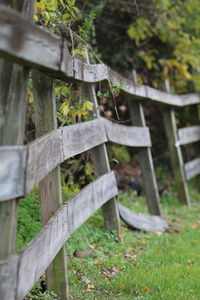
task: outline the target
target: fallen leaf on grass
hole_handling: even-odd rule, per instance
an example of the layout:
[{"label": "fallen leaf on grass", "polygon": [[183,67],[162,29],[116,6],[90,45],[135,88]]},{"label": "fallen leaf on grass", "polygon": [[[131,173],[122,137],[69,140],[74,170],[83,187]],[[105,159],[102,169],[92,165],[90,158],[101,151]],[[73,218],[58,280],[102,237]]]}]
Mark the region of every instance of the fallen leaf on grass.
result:
[{"label": "fallen leaf on grass", "polygon": [[120,272],[121,268],[117,266],[113,266],[115,267],[112,267],[112,271],[115,273],[116,273]]},{"label": "fallen leaf on grass", "polygon": [[136,248],[131,247],[127,248],[132,252],[135,252],[133,253],[138,252]]},{"label": "fallen leaf on grass", "polygon": [[160,236],[164,233],[162,232],[156,231],[158,232],[154,232],[155,235]]},{"label": "fallen leaf on grass", "polygon": [[115,266],[110,268],[104,269],[100,272],[100,275],[110,280],[112,279],[112,275],[113,276],[117,273],[121,271],[121,268],[117,266]]},{"label": "fallen leaf on grass", "polygon": [[134,291],[133,294],[135,296],[139,296],[140,294],[140,292],[138,291]]},{"label": "fallen leaf on grass", "polygon": [[127,261],[134,262],[132,263],[137,264],[138,262],[137,258],[139,257],[136,255],[132,255],[127,253],[125,254],[125,258]]},{"label": "fallen leaf on grass", "polygon": [[150,288],[147,286],[146,285],[143,289],[143,290],[145,293],[149,293],[150,292]]},{"label": "fallen leaf on grass", "polygon": [[95,289],[94,285],[88,284],[87,288],[85,290],[86,292],[90,292],[94,290]]},{"label": "fallen leaf on grass", "polygon": [[138,240],[140,239],[136,240],[137,245],[138,244],[141,244],[142,242],[142,240]]},{"label": "fallen leaf on grass", "polygon": [[90,282],[92,281],[88,279],[86,275],[82,274],[84,275],[80,275],[80,277],[82,280],[84,282],[88,284],[92,283]]},{"label": "fallen leaf on grass", "polygon": [[195,229],[199,226],[197,224],[193,224],[190,226],[194,229]]}]

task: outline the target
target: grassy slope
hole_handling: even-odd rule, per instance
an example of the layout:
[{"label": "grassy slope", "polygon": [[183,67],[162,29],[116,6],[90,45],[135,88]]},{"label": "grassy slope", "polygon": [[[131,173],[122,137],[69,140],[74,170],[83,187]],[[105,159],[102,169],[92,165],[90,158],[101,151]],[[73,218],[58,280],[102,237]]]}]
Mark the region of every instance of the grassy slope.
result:
[{"label": "grassy slope", "polygon": [[[200,205],[194,204],[200,200],[200,195],[192,192],[193,204],[191,208],[179,205],[176,201],[173,193],[166,195],[162,198],[162,205],[164,213],[170,224],[170,229],[168,233],[147,233],[128,230],[124,225],[123,227],[124,243],[119,243],[115,234],[104,230],[101,212],[99,211],[91,218],[78,230],[73,235],[69,240],[67,248],[68,254],[69,286],[70,284],[71,299],[113,299],[156,299],[200,299],[199,279],[200,267],[200,243],[199,239],[200,231]],[[20,222],[18,240],[18,248],[22,246],[23,240],[27,241],[26,236],[32,237],[40,226],[38,219],[37,214],[33,214],[31,208],[28,209],[32,216],[32,230],[29,225],[28,234],[24,234],[25,232],[23,218],[25,207],[30,205],[31,201],[36,202],[33,198],[28,201],[24,200],[23,206],[20,210]],[[121,194],[119,198],[122,203],[136,211],[146,211],[144,199]],[[36,292],[37,296],[31,296],[26,299],[39,299],[37,300],[56,299],[52,296],[45,296]]]}]

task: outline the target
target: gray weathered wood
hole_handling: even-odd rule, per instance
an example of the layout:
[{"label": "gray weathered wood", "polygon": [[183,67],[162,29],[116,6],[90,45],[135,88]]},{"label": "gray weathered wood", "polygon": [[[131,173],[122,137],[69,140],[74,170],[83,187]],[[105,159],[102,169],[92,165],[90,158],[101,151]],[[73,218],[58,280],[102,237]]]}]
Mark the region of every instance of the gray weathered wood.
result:
[{"label": "gray weathered wood", "polygon": [[194,177],[200,174],[200,158],[197,158],[191,161],[186,163],[185,166],[186,179],[189,180]]},{"label": "gray weathered wood", "polygon": [[[60,70],[62,56],[62,45],[63,47],[62,39],[46,31],[42,30],[38,27],[25,19],[20,15],[4,7],[0,7],[0,41],[1,39],[0,48],[0,52],[2,57],[12,59],[17,62],[25,66],[34,67],[39,67],[40,69],[44,69],[48,72],[52,72]],[[66,58],[72,62],[71,55]]]},{"label": "gray weathered wood", "polygon": [[147,127],[129,126],[120,125],[110,121],[103,119],[103,120],[108,138],[109,141],[120,144],[133,147],[150,147],[151,145],[151,141],[150,137],[149,130]]},{"label": "gray weathered wood", "polygon": [[200,126],[192,126],[188,127],[182,128],[178,130],[178,137],[180,145],[183,145],[195,142],[200,141]]},{"label": "gray weathered wood", "polygon": [[[65,160],[83,152],[91,149],[103,143],[107,142],[106,132],[104,127],[103,120],[100,119],[63,127],[52,131],[42,136],[25,146],[16,146],[0,147],[0,167],[1,171],[0,178],[0,202],[11,198],[9,197],[20,197],[31,191],[31,189],[43,179],[50,172]],[[47,123],[45,120],[45,127]]]},{"label": "gray weathered wood", "polygon": [[91,65],[75,58],[74,61],[74,78],[80,81],[95,83],[94,82],[102,81],[108,79],[107,68],[107,66],[103,64],[101,64]]},{"label": "gray weathered wood", "polygon": [[84,63],[73,57],[68,52],[66,44],[58,37],[47,32],[28,22],[16,13],[1,6],[0,9],[0,56],[12,60],[26,66],[38,68],[50,74],[56,78],[61,78],[67,81],[71,78],[81,81],[92,83],[105,80],[111,80],[117,85],[121,85],[123,83],[121,90],[138,98],[143,99],[147,99],[165,104],[177,106],[183,106],[200,103],[200,98],[198,94],[193,93],[185,95],[175,95],[154,89],[154,88],[148,86],[135,84],[119,75],[104,64],[92,65]]},{"label": "gray weathered wood", "polygon": [[[185,176],[184,168],[184,164],[181,150],[180,145],[178,141],[178,132],[176,122],[174,109],[170,107],[167,107],[163,109],[164,122],[167,136],[167,137],[169,149],[171,160],[171,165],[173,170],[175,181],[178,196],[179,202],[185,204],[190,205],[188,188]],[[168,81],[165,81],[164,86],[165,90],[169,91],[169,85]]]},{"label": "gray weathered wood", "polygon": [[[0,62],[0,131],[0,145],[19,145],[23,144],[24,137],[25,123],[26,99],[26,94],[28,74],[28,70],[26,70],[22,67],[5,61],[1,59]],[[17,217],[17,213],[18,201],[14,199],[13,200],[5,201],[0,203],[0,260],[5,258],[15,252],[16,229]],[[0,4],[6,4],[22,12],[26,18],[32,19],[33,13],[33,5],[34,1],[30,0],[10,1],[0,0]],[[14,44],[16,36],[12,40]],[[1,43],[1,37],[0,39],[0,45]],[[0,27],[2,29],[1,24]]]},{"label": "gray weathered wood", "polygon": [[[121,239],[121,230],[119,214],[117,206],[117,203],[115,198],[111,198],[108,202],[104,204],[102,208],[105,228],[108,230],[116,230],[116,231],[118,235],[119,239]],[[110,168],[106,146],[107,145],[103,144],[101,145],[96,147],[91,150],[91,155],[95,170],[97,176],[100,176],[110,171]],[[100,115],[97,98],[96,97],[95,86],[92,84],[82,83],[80,86],[80,95],[81,99],[84,99],[93,103],[93,116],[98,118],[96,119],[100,119]],[[89,58],[86,50],[86,60],[89,65]]]},{"label": "gray weathered wood", "polygon": [[5,260],[0,260],[0,299],[3,300],[16,300],[17,279],[18,271],[18,256],[16,255],[11,255]]},{"label": "gray weathered wood", "polygon": [[28,145],[28,158],[26,172],[26,192],[28,193],[34,186],[34,185],[39,183],[43,178],[63,161],[63,152],[62,133],[62,129],[57,129],[37,139]]},{"label": "gray weathered wood", "polygon": [[[42,222],[44,226],[62,204],[62,196],[61,183],[60,166],[58,166],[59,161],[62,161],[62,136],[59,130],[55,131],[55,136],[51,133],[52,140],[47,135],[46,143],[44,143],[44,136],[42,144],[47,146],[40,151],[40,156],[37,156],[37,160],[34,162],[37,170],[37,174],[41,176],[44,175],[42,168],[40,168],[40,162],[44,161],[47,156],[43,156],[44,151],[48,153],[51,157],[51,162],[48,158],[45,162],[45,167],[47,171],[49,164],[49,169],[52,169],[55,165],[57,167],[48,174],[40,183],[40,194],[41,204]],[[34,110],[36,130],[37,137],[57,128],[57,123],[56,100],[54,90],[54,81],[50,78],[35,70],[32,72],[33,82]],[[51,265],[48,266],[46,273],[46,278],[47,288],[54,291],[62,300],[68,300],[67,268],[66,267],[66,251],[64,246],[57,254]],[[32,149],[32,153],[34,153],[34,149]],[[37,143],[35,147],[38,147]],[[56,151],[58,147],[58,152]]]},{"label": "gray weathered wood", "polygon": [[[157,183],[154,168],[153,161],[150,147],[145,147],[147,148],[140,148],[139,151],[139,160],[142,172],[143,184],[144,184],[145,194],[147,198],[147,203],[150,214],[157,215],[161,215],[160,202],[158,191]],[[139,101],[131,99],[128,99],[129,110],[130,112],[131,121],[134,126],[141,126],[142,129],[147,127],[146,126],[145,119],[143,111],[142,105]],[[135,71],[133,71],[133,80],[134,84],[137,84],[137,76]]]},{"label": "gray weathered wood", "polygon": [[162,218],[158,216],[148,215],[147,215],[140,213],[136,213],[132,211],[118,203],[119,212],[122,219],[130,226],[136,229],[153,232],[160,231],[158,232],[163,232],[167,230],[168,228],[167,222]]},{"label": "gray weathered wood", "polygon": [[[198,105],[193,105],[189,107],[189,114],[191,121],[193,125],[199,125],[199,137],[200,135],[200,104],[196,104]],[[194,157],[199,157],[200,155],[200,138],[197,143],[196,141],[192,146],[193,151],[194,155]],[[194,81],[189,81],[188,83],[188,87],[189,91],[194,93],[196,90]],[[195,180],[194,180],[198,191],[200,192],[200,174],[196,175],[195,176]],[[186,172],[186,176],[187,178],[187,174]]]},{"label": "gray weathered wood", "polygon": [[94,120],[90,121],[74,125],[63,127],[63,145],[64,159],[67,159],[71,157],[86,151],[101,144],[106,142],[107,138],[103,122],[100,120]]},{"label": "gray weathered wood", "polygon": [[17,300],[21,300],[43,273],[60,249],[64,244],[69,236],[78,228],[99,208],[106,202],[117,194],[118,191],[114,172],[111,172],[102,176],[87,186],[76,196],[64,204],[57,211],[53,217],[49,221],[36,238],[32,240],[26,248],[24,248],[20,254],[19,275],[19,280],[17,296]]},{"label": "gray weathered wood", "polygon": [[7,200],[24,195],[24,182],[25,178],[24,178],[26,159],[26,147],[22,146],[1,146],[0,149],[0,201],[4,201]]}]

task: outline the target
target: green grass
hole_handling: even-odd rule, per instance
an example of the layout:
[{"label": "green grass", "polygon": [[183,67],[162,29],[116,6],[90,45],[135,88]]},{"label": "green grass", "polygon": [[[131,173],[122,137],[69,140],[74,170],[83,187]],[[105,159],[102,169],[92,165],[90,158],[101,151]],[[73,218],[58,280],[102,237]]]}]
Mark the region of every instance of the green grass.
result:
[{"label": "green grass", "polygon": [[[200,299],[199,277],[200,271],[200,205],[196,203],[200,202],[200,196],[192,187],[191,194],[193,200],[190,208],[178,204],[175,193],[172,190],[161,198],[163,212],[170,226],[169,231],[163,234],[159,232],[153,233],[148,233],[128,230],[123,223],[123,234],[124,242],[120,243],[115,233],[106,231],[103,227],[103,219],[100,210],[74,233],[67,243],[69,282],[71,299],[77,300],[86,299],[103,299],[119,299],[123,300],[136,299],[188,299]],[[119,199],[122,203],[134,211],[143,212],[147,211],[144,197],[136,198],[132,195],[120,194]],[[50,300],[57,299],[53,296],[45,295],[36,291],[34,295],[26,299]],[[39,223],[33,213],[32,218],[32,223],[37,223],[36,230],[33,232],[28,231],[28,235],[33,236],[40,227]],[[20,247],[24,238],[20,235],[25,231],[22,220],[19,229],[19,235]],[[24,202],[21,210],[29,206],[34,197]],[[36,210],[40,209],[38,203]],[[36,204],[39,201],[34,200]]]}]

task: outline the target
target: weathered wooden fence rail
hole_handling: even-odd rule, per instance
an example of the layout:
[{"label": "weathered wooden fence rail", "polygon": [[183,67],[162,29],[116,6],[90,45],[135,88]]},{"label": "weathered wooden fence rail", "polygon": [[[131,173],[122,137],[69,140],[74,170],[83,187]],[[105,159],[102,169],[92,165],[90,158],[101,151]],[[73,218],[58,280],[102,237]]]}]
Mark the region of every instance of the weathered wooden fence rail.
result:
[{"label": "weathered wooden fence rail", "polygon": [[[55,36],[39,28],[35,25],[28,21],[19,14],[4,7],[1,7],[0,12],[0,38],[1,42],[0,47],[0,53],[2,58],[5,58],[21,64],[21,65],[29,67],[37,68],[55,78],[60,78],[64,81],[76,80],[93,83],[105,80],[111,80],[115,83],[120,86],[119,83],[123,83],[121,90],[139,99],[147,99],[149,100],[179,107],[200,103],[200,96],[195,93],[184,95],[176,95],[165,92],[143,85],[132,84],[133,82],[124,78],[103,64],[93,65],[82,62],[70,55],[66,45],[62,38]],[[15,42],[16,36],[18,37],[17,42]]]},{"label": "weathered wooden fence rail", "polygon": [[148,128],[136,127],[131,126],[127,127],[113,123],[107,120],[101,118],[95,120],[73,125],[63,127],[53,131],[35,140],[29,144],[24,146],[4,146],[0,147],[0,165],[2,171],[0,175],[0,201],[4,201],[12,198],[24,196],[50,172],[56,167],[66,160],[76,155],[91,149],[106,142],[111,141],[116,143],[133,147],[151,147],[151,142]]},{"label": "weathered wooden fence rail", "polygon": [[[8,71],[7,65],[13,63],[12,76],[12,98],[9,93],[5,92],[5,99],[0,99],[0,126],[4,122],[3,113],[9,114],[7,108],[13,100],[17,109],[17,125],[7,122],[11,126],[1,133],[0,142],[0,230],[2,234],[0,240],[0,300],[21,300],[47,268],[47,283],[49,288],[55,290],[62,300],[68,299],[66,262],[64,245],[69,236],[79,227],[99,208],[103,206],[104,221],[107,229],[115,229],[120,236],[119,216],[115,198],[118,192],[114,174],[110,169],[105,143],[110,141],[116,143],[132,147],[138,147],[148,205],[150,214],[161,215],[157,185],[151,153],[151,141],[149,130],[146,126],[141,103],[143,99],[163,104],[165,117],[173,163],[178,167],[179,172],[176,178],[179,186],[183,185],[187,188],[185,181],[200,173],[200,157],[183,165],[180,149],[180,145],[200,141],[200,125],[177,130],[174,121],[174,112],[172,107],[183,107],[189,105],[200,104],[200,98],[198,94],[177,95],[157,90],[148,86],[138,85],[135,76],[133,82],[122,77],[103,64],[93,65],[80,61],[69,54],[65,41],[35,26],[19,13],[4,6],[0,6],[0,73],[4,84],[10,77],[4,78],[2,74]],[[94,103],[94,113],[97,119],[79,124],[57,128],[56,117],[54,87],[54,79],[59,79],[66,81],[80,81],[81,94]],[[15,232],[17,220],[17,200],[12,200],[27,195],[38,182],[40,186],[43,229],[19,254],[15,254],[14,246],[15,242]],[[59,165],[69,158],[89,150],[91,152],[98,179],[87,186],[77,195],[66,203],[62,204],[60,174]],[[100,117],[95,91],[94,83],[104,80],[110,80],[128,94],[133,126],[124,126],[113,123]],[[22,145],[23,133],[20,133],[25,117],[24,99],[26,94],[27,68],[33,68],[41,71],[33,70],[34,111],[35,112],[37,139],[27,145]],[[16,135],[16,126],[20,137],[12,140],[3,138],[8,136],[12,124],[12,136]],[[23,0],[28,5],[32,10],[34,1]],[[9,83],[4,87],[9,89]],[[188,203],[187,198],[183,203]]]}]

